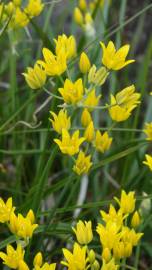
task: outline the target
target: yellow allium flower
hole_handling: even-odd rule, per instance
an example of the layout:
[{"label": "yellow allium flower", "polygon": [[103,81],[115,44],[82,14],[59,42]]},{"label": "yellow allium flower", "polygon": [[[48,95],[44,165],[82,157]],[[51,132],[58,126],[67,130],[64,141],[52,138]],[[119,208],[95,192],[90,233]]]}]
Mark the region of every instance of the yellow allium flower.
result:
[{"label": "yellow allium flower", "polygon": [[139,98],[140,98],[140,94],[139,93],[135,93],[135,87],[136,86],[132,85],[128,87],[117,93],[115,97],[112,94],[111,97],[111,108],[109,108],[109,112],[112,119],[118,122],[127,120],[131,114],[131,111],[140,103]]},{"label": "yellow allium flower", "polygon": [[114,222],[113,222],[110,221],[106,223],[106,226],[102,225],[103,224],[98,224],[97,228],[96,230],[100,237],[101,245],[102,243],[103,248],[108,248],[109,250],[113,249],[113,248],[115,245],[119,240],[121,236],[119,232],[120,228],[120,226],[119,226]]},{"label": "yellow allium flower", "polygon": [[124,190],[122,190],[121,195],[120,201],[117,197],[114,197],[114,198],[118,203],[122,212],[123,213],[125,214],[129,214],[133,212],[135,208],[135,203],[136,201],[135,196],[135,192],[132,191],[127,194]]},{"label": "yellow allium flower", "polygon": [[83,25],[84,21],[83,16],[79,8],[77,6],[74,10],[74,14],[72,15],[74,15],[74,19],[77,24],[81,26]]},{"label": "yellow allium flower", "polygon": [[88,73],[91,66],[89,58],[85,52],[82,52],[80,56],[79,67],[81,72],[85,74]]},{"label": "yellow allium flower", "polygon": [[148,123],[145,123],[145,129],[143,130],[144,132],[147,136],[146,140],[150,140],[151,142],[152,138],[152,122]]},{"label": "yellow allium flower", "polygon": [[88,76],[88,80],[90,83],[94,83],[94,84],[99,86],[103,85],[106,79],[109,74],[109,73],[105,67],[102,67],[97,70],[96,66],[94,65],[90,68]]},{"label": "yellow allium flower", "polygon": [[58,75],[59,76],[64,72],[65,72],[67,68],[66,59],[66,55],[64,51],[65,50],[60,50],[58,54],[56,55],[53,54],[49,49],[45,48],[43,48],[42,53],[43,53],[44,61],[39,60],[38,63],[43,66],[44,69],[47,75],[52,76]]},{"label": "yellow allium flower", "polygon": [[74,171],[79,175],[83,174],[87,174],[91,166],[92,166],[92,162],[90,161],[91,157],[89,154],[89,156],[85,156],[84,152],[80,151],[74,166],[73,168],[73,172]]},{"label": "yellow allium flower", "polygon": [[21,6],[21,4],[22,0],[13,0],[13,4],[16,6]]},{"label": "yellow allium flower", "polygon": [[138,212],[139,211],[135,211],[135,212],[132,217],[131,222],[131,226],[135,228],[139,226],[141,222],[140,216]]},{"label": "yellow allium flower", "polygon": [[147,154],[144,156],[146,157],[146,161],[143,161],[143,164],[147,165],[152,172],[152,156],[151,156]]},{"label": "yellow allium flower", "polygon": [[17,247],[16,251],[11,245],[7,245],[6,251],[6,255],[4,252],[0,252],[0,257],[3,261],[4,264],[13,269],[18,269],[20,261],[22,261],[24,258],[24,251],[20,244],[18,244]]},{"label": "yellow allium flower", "polygon": [[14,22],[13,23],[15,27],[24,27],[29,23],[29,19],[27,15],[18,7],[17,7],[15,11],[15,13],[13,17]]},{"label": "yellow allium flower", "polygon": [[109,262],[112,256],[110,251],[109,248],[104,248],[102,252],[102,256],[101,256],[104,261],[105,259],[105,262]]},{"label": "yellow allium flower", "polygon": [[12,198],[10,197],[6,202],[5,204],[2,198],[0,198],[0,223],[4,223],[9,221],[11,212],[14,212],[15,208],[15,207],[12,206]]},{"label": "yellow allium flower", "polygon": [[113,222],[115,222],[118,226],[122,226],[123,225],[123,221],[127,216],[126,214],[125,217],[120,209],[117,211],[116,211],[114,206],[111,204],[110,203],[109,212],[109,213],[104,212],[106,211],[101,210],[100,213],[102,218],[106,223],[110,221]]},{"label": "yellow allium flower", "polygon": [[77,154],[79,152],[79,148],[82,143],[84,142],[85,138],[81,137],[79,137],[79,130],[75,131],[71,137],[70,135],[66,129],[62,129],[62,140],[56,139],[53,140],[58,144],[58,145],[60,149],[63,154],[67,154],[71,156]]},{"label": "yellow allium flower", "polygon": [[83,127],[87,127],[90,123],[92,120],[91,115],[88,110],[88,109],[85,108],[82,113],[81,118],[81,122],[83,126]]},{"label": "yellow allium flower", "polygon": [[84,136],[86,140],[86,141],[91,142],[93,141],[95,133],[93,122],[94,121],[91,121],[85,130],[84,135]]},{"label": "yellow allium flower", "polygon": [[55,270],[56,266],[56,263],[48,264],[49,263],[44,263],[41,268],[39,267],[33,269],[40,270]]},{"label": "yellow allium flower", "polygon": [[78,2],[79,8],[83,11],[85,11],[87,8],[87,4],[86,0],[79,0],[79,4]]},{"label": "yellow allium flower", "polygon": [[92,241],[93,237],[92,229],[92,225],[91,221],[87,222],[86,221],[84,222],[80,220],[76,225],[76,228],[72,228],[74,232],[76,235],[77,241],[80,242],[78,243],[82,245],[86,245],[88,244]]},{"label": "yellow allium flower", "polygon": [[122,241],[126,243],[129,243],[133,246],[131,247],[136,246],[137,246],[139,241],[143,235],[143,233],[136,233],[134,229],[129,229],[131,228],[125,226],[122,228],[121,237]]},{"label": "yellow allium flower", "polygon": [[33,17],[38,16],[42,11],[44,7],[44,5],[41,0],[29,0],[28,4],[24,10],[27,15],[28,13],[28,16]]},{"label": "yellow allium flower", "polygon": [[68,118],[67,111],[63,109],[59,111],[58,115],[57,115],[52,111],[50,111],[50,113],[53,117],[53,119],[49,118],[49,119],[52,124],[53,129],[58,133],[60,134],[62,133],[62,129],[66,129],[69,130],[71,126],[71,121],[69,116]]},{"label": "yellow allium flower", "polygon": [[86,269],[86,247],[80,247],[80,245],[76,243],[74,243],[73,253],[72,253],[67,249],[63,248],[63,252],[64,256],[67,261],[61,261],[61,265],[62,264],[68,267],[69,270],[75,270],[77,269],[82,270]]},{"label": "yellow allium flower", "polygon": [[112,258],[107,264],[105,260],[103,260],[103,264],[101,268],[101,270],[118,270],[119,266],[117,265],[116,264],[114,258]]},{"label": "yellow allium flower", "polygon": [[38,226],[38,224],[34,224],[34,214],[32,210],[30,210],[26,216],[27,217],[23,217],[22,214],[18,214],[17,216],[12,212],[10,216],[10,221],[8,225],[9,225],[10,231],[16,235],[25,239],[33,237],[32,236],[34,231]]},{"label": "yellow allium flower", "polygon": [[113,249],[113,255],[116,260],[119,260],[125,257],[130,257],[132,253],[132,249],[133,247],[131,243],[127,242],[120,241],[117,243],[116,244]]},{"label": "yellow allium flower", "polygon": [[87,93],[87,96],[83,103],[87,108],[88,106],[88,110],[91,111],[98,105],[101,95],[96,96],[95,89],[93,89]]},{"label": "yellow allium flower", "polygon": [[28,69],[27,67],[27,73],[23,73],[24,76],[27,83],[30,87],[30,88],[35,89],[37,89],[43,87],[46,81],[46,73],[39,64],[36,63],[34,66],[34,68],[29,67]]},{"label": "yellow allium flower", "polygon": [[35,256],[33,262],[33,264],[35,268],[40,267],[42,266],[43,262],[43,257],[41,252],[38,252]]},{"label": "yellow allium flower", "polygon": [[69,59],[75,56],[76,56],[76,43],[75,38],[72,34],[70,37],[67,37],[64,33],[63,35],[60,35],[59,34],[58,39],[54,39],[56,45],[55,52],[56,50],[56,55],[58,55],[60,51],[64,51],[65,54],[67,59]]},{"label": "yellow allium flower", "polygon": [[65,102],[65,103],[70,104],[68,103],[75,104],[76,104],[82,100],[83,96],[84,89],[83,86],[82,80],[81,78],[79,79],[73,83],[73,82],[68,79],[66,79],[64,83],[64,87],[63,88],[59,88],[58,90],[62,96]]},{"label": "yellow allium flower", "polygon": [[98,129],[96,132],[96,133],[94,145],[97,150],[103,153],[108,150],[109,150],[110,147],[112,142],[112,138],[110,137],[109,136],[107,132],[104,132],[102,135],[101,133]]},{"label": "yellow allium flower", "polygon": [[113,42],[111,41],[110,41],[107,46],[107,48],[103,42],[100,42],[101,45],[103,50],[102,62],[104,66],[108,68],[108,69],[119,70],[126,66],[127,65],[134,62],[136,60],[130,60],[126,61],[126,58],[128,54],[130,47],[128,44],[123,46],[117,51],[116,50],[116,49]]}]

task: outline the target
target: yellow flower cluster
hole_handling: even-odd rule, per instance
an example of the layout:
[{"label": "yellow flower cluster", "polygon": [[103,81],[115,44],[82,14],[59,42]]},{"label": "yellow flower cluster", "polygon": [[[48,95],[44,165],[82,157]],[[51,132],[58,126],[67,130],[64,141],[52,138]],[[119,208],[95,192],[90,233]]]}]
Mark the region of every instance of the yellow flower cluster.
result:
[{"label": "yellow flower cluster", "polygon": [[[95,127],[94,120],[94,109],[103,110],[101,109],[107,110],[111,118],[115,123],[127,120],[131,116],[132,112],[140,102],[140,94],[135,92],[135,86],[131,85],[116,93],[116,95],[111,95],[109,104],[100,105],[102,96],[99,92],[100,88],[99,87],[105,83],[109,75],[111,70],[119,70],[123,68],[127,65],[134,62],[134,60],[126,60],[130,46],[126,44],[117,50],[111,40],[106,47],[103,42],[100,43],[102,48],[101,66],[97,67],[93,64],[91,62],[86,52],[82,52],[80,56],[78,65],[80,70],[79,75],[75,80],[72,80],[70,76],[70,70],[68,69],[69,59],[76,56],[76,42],[74,36],[67,37],[65,34],[59,36],[55,40],[55,54],[45,47],[42,51],[45,60],[38,60],[33,69],[28,67],[27,73],[23,73],[28,84],[33,89],[43,88],[53,97],[61,101],[59,105],[60,109],[58,113],[50,111],[50,115],[49,119],[54,130],[58,133],[60,137],[54,139],[55,142],[59,147],[62,153],[71,156],[74,161],[73,171],[79,175],[88,173],[93,163],[94,156],[94,152],[97,151],[103,154],[110,148],[113,140],[110,136],[108,130],[102,133],[99,128]],[[45,85],[47,76],[61,76],[66,70],[67,76],[64,76],[63,85],[57,89],[60,96],[56,95],[48,91],[44,86]],[[73,125],[71,116],[78,108],[80,117],[77,122],[79,128],[72,132]]]},{"label": "yellow flower cluster", "polygon": [[[74,9],[73,18],[74,16],[74,20],[88,35],[88,32],[94,34],[94,30],[95,32],[93,25],[93,20],[94,22],[93,16],[92,16],[96,9],[100,8],[104,8],[103,7],[105,3],[105,0],[93,0],[89,1],[83,0],[79,0],[78,3],[78,4]],[[107,0],[108,4],[111,3],[109,2],[111,1]]]},{"label": "yellow flower cluster", "polygon": [[[64,258],[61,262],[62,265],[66,266],[68,270],[82,270],[86,269],[103,270],[117,270],[122,263],[124,259],[130,257],[132,254],[134,247],[138,245],[139,241],[143,234],[139,230],[141,222],[141,219],[138,212],[135,208],[136,199],[135,196],[135,192],[132,191],[127,194],[124,190],[122,190],[120,199],[114,198],[120,207],[117,210],[111,203],[108,212],[102,210],[100,211],[102,222],[97,224],[96,231],[99,236],[100,240],[101,255],[97,255],[95,250],[89,248],[89,244],[93,241],[93,236],[92,222],[79,220],[76,225],[72,229],[76,236],[77,242],[74,242],[72,252],[65,248],[62,249]],[[21,214],[15,215],[15,207],[12,206],[12,198],[9,198],[5,203],[1,197],[0,200],[0,219],[2,223],[6,222],[12,233],[16,235],[16,248],[8,243],[6,248],[6,252],[0,252],[0,257],[5,265],[12,269],[24,270],[28,270],[30,269],[23,256],[26,254],[26,246],[30,243],[23,241],[19,241],[22,239],[27,240],[27,238],[32,237],[33,232],[38,225],[34,223],[35,218],[32,210],[29,211],[25,218]],[[39,252],[34,256],[33,263],[33,270],[56,270],[56,263],[51,263],[43,262],[43,257],[41,252]]]},{"label": "yellow flower cluster", "polygon": [[[9,198],[5,204],[4,199],[0,198],[0,223],[6,223],[9,229],[14,236],[15,234],[16,240],[16,247],[15,249],[12,245],[8,244],[6,248],[6,253],[2,252],[0,252],[0,257],[5,265],[12,269],[24,270],[28,270],[30,269],[27,264],[24,260],[25,251],[25,247],[29,244],[29,238],[31,238],[33,234],[33,233],[38,226],[39,225],[35,223],[35,217],[33,212],[30,208],[25,218],[22,214],[15,215],[15,208],[12,204],[12,198]],[[43,262],[43,258],[41,252],[38,252],[34,258],[33,263],[34,270],[55,270],[56,264],[50,264]]]},{"label": "yellow flower cluster", "polygon": [[24,1],[20,0],[13,0],[8,3],[9,4],[3,4],[5,3],[0,4],[0,16],[2,20],[2,22],[4,22],[10,19],[8,27],[11,28],[21,28],[27,26],[30,21],[31,18],[38,16],[42,11],[44,7],[44,5],[41,0],[28,0],[27,6],[23,7],[22,2]]},{"label": "yellow flower cluster", "polygon": [[[74,242],[73,249],[73,253],[64,247],[63,252],[65,259],[65,261],[60,262],[68,268],[68,270],[73,269],[92,269],[99,270],[97,269],[106,270],[117,270],[122,263],[124,259],[132,255],[133,247],[137,246],[138,243],[143,234],[143,233],[134,231],[139,227],[141,222],[140,217],[137,210],[135,212],[135,203],[136,201],[134,192],[130,192],[127,194],[123,189],[120,200],[117,198],[114,199],[119,203],[119,208],[117,211],[111,203],[108,214],[104,211],[100,211],[102,220],[102,223],[98,223],[96,230],[100,238],[101,248],[101,256],[99,261],[99,254],[97,258],[96,253],[93,249],[89,249],[88,244],[93,241],[93,234],[92,225],[91,221],[86,222],[80,221],[76,224],[75,228],[72,228],[76,236],[77,242]],[[100,260],[101,262],[102,265],[100,265]]]},{"label": "yellow flower cluster", "polygon": [[[146,140],[151,141],[152,141],[152,122],[148,123],[145,124],[145,129],[143,130],[144,132],[147,136]],[[145,156],[146,160],[142,162],[144,163],[143,164],[147,165],[152,172],[152,155],[146,154]]]}]

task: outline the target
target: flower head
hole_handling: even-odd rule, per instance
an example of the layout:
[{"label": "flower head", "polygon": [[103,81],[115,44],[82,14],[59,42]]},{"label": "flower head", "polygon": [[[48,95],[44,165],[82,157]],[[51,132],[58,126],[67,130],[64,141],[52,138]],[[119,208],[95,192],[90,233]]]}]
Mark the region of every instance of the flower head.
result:
[{"label": "flower head", "polygon": [[115,97],[112,94],[111,97],[111,107],[109,108],[109,112],[112,119],[118,122],[127,120],[131,114],[132,110],[140,103],[139,98],[140,98],[140,94],[139,93],[135,93],[135,87],[136,86],[132,85],[128,87],[117,93]]},{"label": "flower head", "polygon": [[36,89],[40,88],[45,85],[46,79],[46,73],[42,67],[37,63],[34,66],[34,68],[29,67],[28,69],[27,67],[27,73],[23,73],[24,76],[27,83],[32,89]]},{"label": "flower head", "polygon": [[114,258],[112,258],[107,264],[106,262],[103,258],[103,264],[101,268],[101,270],[118,270],[119,267],[120,266],[116,265]]},{"label": "flower head", "polygon": [[95,65],[94,65],[90,68],[88,76],[88,80],[90,83],[94,83],[94,84],[99,86],[103,85],[106,80],[106,79],[109,74],[109,73],[105,67],[102,67],[97,70],[97,69]]},{"label": "flower head", "polygon": [[92,165],[92,162],[90,161],[91,157],[90,155],[86,156],[85,156],[84,152],[80,151],[74,166],[73,168],[73,172],[74,171],[79,175],[88,173],[89,170]]},{"label": "flower head", "polygon": [[109,149],[111,145],[112,141],[112,140],[111,136],[110,138],[107,132],[104,132],[102,135],[101,133],[98,129],[96,132],[96,133],[94,145],[97,150],[103,153]]},{"label": "flower head", "polygon": [[79,67],[81,72],[85,74],[88,72],[91,66],[90,61],[86,53],[84,52],[82,52],[80,56]]},{"label": "flower head", "polygon": [[62,261],[61,263],[66,266],[67,266],[69,270],[75,270],[79,269],[80,270],[84,270],[86,267],[86,247],[82,247],[82,248],[78,245],[80,244],[74,243],[73,253],[72,253],[67,249],[63,248],[63,252],[64,256],[67,261]]},{"label": "flower head", "polygon": [[39,15],[42,11],[44,7],[44,5],[41,0],[29,0],[28,4],[25,9],[26,10],[24,10],[26,14],[28,14],[29,17],[34,17]]},{"label": "flower head", "polygon": [[125,214],[129,214],[133,212],[135,208],[135,204],[136,200],[135,197],[135,193],[136,192],[132,191],[127,194],[124,190],[122,190],[121,195],[120,201],[117,197],[114,198],[118,203],[122,212],[123,213]]},{"label": "flower head", "polygon": [[82,143],[84,142],[85,138],[81,137],[79,139],[79,130],[75,131],[71,137],[70,135],[66,129],[62,129],[62,140],[56,139],[53,140],[58,144],[58,145],[62,153],[67,154],[71,156],[77,154],[79,152],[79,148]]},{"label": "flower head", "polygon": [[66,70],[67,66],[66,59],[67,61],[66,55],[63,49],[59,51],[60,52],[56,55],[53,54],[49,49],[45,48],[43,48],[43,53],[44,61],[39,60],[38,62],[44,69],[47,75],[52,76],[58,75],[59,76]]},{"label": "flower head", "polygon": [[91,111],[98,105],[101,95],[96,96],[95,89],[92,89],[92,90],[86,93],[86,97],[87,96],[84,101],[85,102],[83,102],[86,107],[88,107],[88,110]]},{"label": "flower head", "polygon": [[83,79],[79,79],[74,82],[74,83],[68,79],[66,79],[64,85],[64,87],[63,88],[59,88],[59,91],[63,98],[66,103],[76,104],[81,101],[83,97],[83,92],[84,92],[82,80]]},{"label": "flower head", "polygon": [[143,161],[143,164],[147,165],[152,172],[152,156],[151,156],[147,154],[144,156],[146,157],[146,161]]},{"label": "flower head", "polygon": [[11,232],[20,237],[26,239],[31,238],[35,229],[38,227],[38,226],[39,225],[34,223],[34,218],[35,220],[34,214],[32,210],[29,210],[28,215],[27,213],[26,217],[23,217],[22,214],[18,214],[17,217],[14,212],[11,213],[10,218],[9,227],[11,231]]},{"label": "flower head", "polygon": [[116,49],[113,42],[111,41],[110,41],[107,46],[107,48],[103,42],[100,42],[101,45],[103,50],[102,62],[104,66],[108,68],[108,69],[119,70],[126,66],[127,65],[134,62],[136,60],[127,60],[126,62],[126,58],[128,54],[130,47],[128,44],[123,46],[117,51],[116,50]]},{"label": "flower head", "polygon": [[11,212],[14,212],[15,208],[15,207],[12,206],[12,198],[10,197],[6,202],[6,203],[4,202],[2,198],[0,198],[0,223],[4,223],[9,221]]},{"label": "flower head", "polygon": [[53,119],[49,118],[49,119],[52,124],[53,128],[56,132],[60,134],[62,133],[62,129],[66,129],[68,130],[70,128],[71,124],[70,117],[68,117],[67,112],[67,111],[63,109],[59,111],[58,115],[57,116],[54,112],[50,111],[50,113],[53,117]]},{"label": "flower head", "polygon": [[20,260],[21,262],[24,258],[24,251],[20,244],[18,244],[17,247],[16,251],[11,245],[7,245],[6,251],[6,255],[4,252],[0,252],[0,257],[3,261],[4,264],[13,269],[17,269],[19,266]]},{"label": "flower head", "polygon": [[76,228],[72,228],[75,234],[76,234],[77,240],[81,245],[86,245],[92,241],[93,237],[92,229],[92,225],[91,221],[87,222],[86,221],[84,222],[80,220],[76,225]]},{"label": "flower head", "polygon": [[150,123],[145,123],[145,129],[143,130],[144,132],[147,136],[146,140],[150,140],[151,142],[152,138],[152,122]]},{"label": "flower head", "polygon": [[54,39],[56,45],[55,52],[56,50],[56,55],[58,55],[60,51],[62,51],[63,50],[65,54],[67,59],[69,59],[75,56],[76,56],[76,43],[75,38],[72,34],[70,37],[67,37],[64,33],[63,35],[59,35],[57,40],[56,38],[55,41]]}]

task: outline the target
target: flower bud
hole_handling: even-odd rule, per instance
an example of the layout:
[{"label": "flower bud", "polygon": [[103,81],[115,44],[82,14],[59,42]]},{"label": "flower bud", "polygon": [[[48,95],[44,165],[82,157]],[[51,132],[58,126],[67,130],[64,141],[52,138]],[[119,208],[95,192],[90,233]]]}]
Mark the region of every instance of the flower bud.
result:
[{"label": "flower bud", "polygon": [[74,18],[75,22],[81,26],[83,25],[83,16],[79,8],[76,7],[74,10]]},{"label": "flower bud", "polygon": [[82,52],[80,58],[79,66],[80,70],[83,74],[86,74],[89,70],[91,66],[90,61],[86,53]]},{"label": "flower bud", "polygon": [[132,253],[132,247],[131,243],[126,243],[124,247],[124,257],[130,257]]},{"label": "flower bud", "polygon": [[86,0],[79,0],[79,8],[83,11],[85,11],[87,7],[87,5]]},{"label": "flower bud", "polygon": [[89,125],[92,120],[91,115],[87,109],[85,108],[82,113],[81,120],[81,124],[82,122],[83,127],[87,127]]},{"label": "flower bud", "polygon": [[86,141],[91,142],[92,142],[92,141],[94,138],[94,127],[93,122],[92,120],[86,129],[84,133],[84,138],[85,136]]},{"label": "flower bud", "polygon": [[132,217],[131,222],[131,226],[135,228],[139,226],[141,221],[140,222],[140,217],[138,211],[135,211],[135,212]]},{"label": "flower bud", "polygon": [[41,254],[41,252],[38,252],[34,258],[33,265],[35,266],[39,266],[40,268],[43,262],[42,252]]},{"label": "flower bud", "polygon": [[95,260],[91,267],[91,270],[99,270],[100,266],[97,260]]},{"label": "flower bud", "polygon": [[102,259],[103,259],[107,262],[109,262],[111,258],[111,253],[109,249],[110,248],[104,248],[102,254]]},{"label": "flower bud", "polygon": [[89,255],[88,256],[90,264],[93,264],[95,261],[95,253],[92,249],[89,251]]}]

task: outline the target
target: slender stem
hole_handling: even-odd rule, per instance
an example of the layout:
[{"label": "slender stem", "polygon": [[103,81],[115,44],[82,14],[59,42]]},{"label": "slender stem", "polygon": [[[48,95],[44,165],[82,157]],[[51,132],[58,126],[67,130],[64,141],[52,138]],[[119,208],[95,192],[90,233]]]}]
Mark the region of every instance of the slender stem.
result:
[{"label": "slender stem", "polygon": [[48,95],[49,95],[60,100],[63,100],[63,98],[57,95],[53,94],[53,93],[48,91],[44,86],[43,89]]}]

